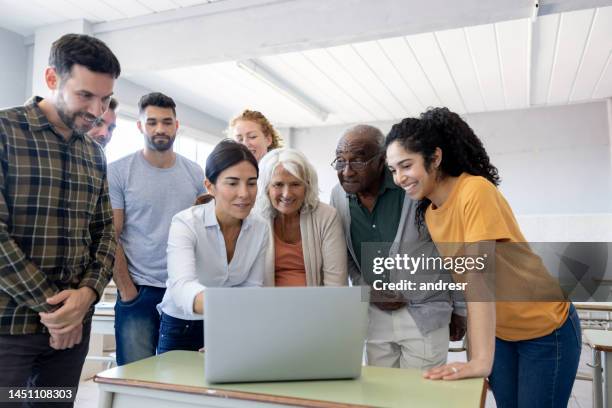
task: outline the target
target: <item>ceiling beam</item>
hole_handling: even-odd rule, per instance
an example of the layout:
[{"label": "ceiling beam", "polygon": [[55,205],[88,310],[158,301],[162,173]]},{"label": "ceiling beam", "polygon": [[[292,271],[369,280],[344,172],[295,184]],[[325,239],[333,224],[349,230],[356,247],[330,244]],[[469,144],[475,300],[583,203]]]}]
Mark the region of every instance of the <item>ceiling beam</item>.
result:
[{"label": "ceiling beam", "polygon": [[608,6],[612,6],[612,0],[539,0],[539,9],[538,14],[539,16],[584,9],[588,9]]},{"label": "ceiling beam", "polygon": [[262,81],[276,91],[281,93],[295,102],[320,121],[325,123],[330,113],[322,107],[316,102],[309,97],[301,90],[295,87],[289,82],[271,70],[264,64],[257,60],[252,59],[237,61],[237,66],[247,72],[258,80]]},{"label": "ceiling beam", "polygon": [[231,60],[242,60],[280,53],[339,45],[355,42],[490,23],[528,17],[532,14],[533,0],[499,0],[493,1],[471,0],[333,0],[233,0],[159,13],[152,15],[93,25],[93,33],[108,44],[118,56],[125,74],[198,65]]}]

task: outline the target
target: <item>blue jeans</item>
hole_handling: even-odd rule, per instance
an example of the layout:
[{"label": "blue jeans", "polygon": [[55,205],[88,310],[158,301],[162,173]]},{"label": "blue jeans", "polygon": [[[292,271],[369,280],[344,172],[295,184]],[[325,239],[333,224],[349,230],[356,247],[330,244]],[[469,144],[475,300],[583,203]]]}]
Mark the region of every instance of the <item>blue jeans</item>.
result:
[{"label": "blue jeans", "polygon": [[530,340],[511,342],[496,338],[494,363],[492,373],[489,378],[489,383],[495,398],[498,408],[537,408],[541,407],[552,408],[566,407],[571,393],[579,362],[581,349],[581,337],[580,320],[573,305],[570,305],[569,315],[566,321],[560,328],[545,336]]},{"label": "blue jeans", "polygon": [[158,354],[173,350],[180,350],[197,351],[204,346],[203,324],[203,320],[186,320],[175,318],[164,313],[162,313],[159,333]]},{"label": "blue jeans", "polygon": [[156,307],[162,300],[166,289],[149,286],[137,286],[138,295],[128,302],[123,302],[118,298],[115,305],[115,328],[117,365],[123,365],[155,355],[158,338],[160,319]]}]

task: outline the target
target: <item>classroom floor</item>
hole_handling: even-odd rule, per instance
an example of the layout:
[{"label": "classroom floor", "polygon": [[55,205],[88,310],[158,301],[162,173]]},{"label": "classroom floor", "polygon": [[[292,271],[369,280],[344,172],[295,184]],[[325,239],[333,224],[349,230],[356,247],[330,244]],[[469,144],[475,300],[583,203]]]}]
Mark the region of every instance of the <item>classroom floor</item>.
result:
[{"label": "classroom floor", "polygon": [[[592,381],[576,380],[568,408],[590,408],[592,405]],[[93,408],[97,407],[98,401],[98,386],[91,380],[81,381],[75,403],[75,408]],[[587,346],[583,346],[579,371],[583,373],[590,373],[590,368],[585,364],[591,361],[591,351]],[[449,353],[449,360],[456,361],[465,361],[465,353]],[[495,408],[496,406],[492,395],[489,393],[486,404],[486,408]]]}]

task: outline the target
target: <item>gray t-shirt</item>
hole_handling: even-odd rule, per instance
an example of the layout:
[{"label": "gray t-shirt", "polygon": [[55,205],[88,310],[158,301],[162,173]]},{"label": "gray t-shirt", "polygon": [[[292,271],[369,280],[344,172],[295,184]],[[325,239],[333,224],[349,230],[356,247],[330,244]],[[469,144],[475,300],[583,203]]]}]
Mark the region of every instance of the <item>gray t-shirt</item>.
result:
[{"label": "gray t-shirt", "polygon": [[167,273],[166,254],[169,229],[173,215],[193,205],[197,196],[205,191],[203,184],[204,172],[199,165],[178,154],[174,165],[170,168],[157,168],[146,162],[142,150],[112,163],[108,167],[109,186],[112,209],[124,209],[124,223],[120,241],[125,253],[130,274],[135,284],[162,287],[166,287]]}]

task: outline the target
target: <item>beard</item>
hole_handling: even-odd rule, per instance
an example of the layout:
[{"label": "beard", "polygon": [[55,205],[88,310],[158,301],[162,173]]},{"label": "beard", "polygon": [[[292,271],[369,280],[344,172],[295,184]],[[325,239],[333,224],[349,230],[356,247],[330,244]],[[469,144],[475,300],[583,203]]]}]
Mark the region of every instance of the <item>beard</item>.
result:
[{"label": "beard", "polygon": [[161,152],[166,151],[172,148],[176,135],[171,136],[165,135],[159,135],[149,136],[145,134],[145,141],[148,147],[152,150]]},{"label": "beard", "polygon": [[[65,125],[79,135],[84,135],[93,128],[96,118],[92,115],[84,111],[79,111],[75,112],[70,110],[64,100],[60,92],[56,101],[55,107],[60,118]],[[82,126],[77,126],[76,121],[78,117],[81,117],[88,123]]]}]

